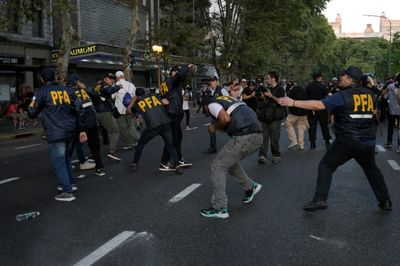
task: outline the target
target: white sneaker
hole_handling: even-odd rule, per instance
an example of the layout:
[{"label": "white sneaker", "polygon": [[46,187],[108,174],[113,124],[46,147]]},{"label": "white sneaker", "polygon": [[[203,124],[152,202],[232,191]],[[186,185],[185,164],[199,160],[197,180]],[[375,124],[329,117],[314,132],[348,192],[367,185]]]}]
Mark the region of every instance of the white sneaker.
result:
[{"label": "white sneaker", "polygon": [[92,163],[88,161],[86,161],[82,164],[80,164],[80,170],[89,170],[94,169],[96,165],[94,164],[96,163]]},{"label": "white sneaker", "polygon": [[292,143],[294,144],[290,144],[288,147],[288,149],[298,149],[298,145],[299,147],[298,143]]}]

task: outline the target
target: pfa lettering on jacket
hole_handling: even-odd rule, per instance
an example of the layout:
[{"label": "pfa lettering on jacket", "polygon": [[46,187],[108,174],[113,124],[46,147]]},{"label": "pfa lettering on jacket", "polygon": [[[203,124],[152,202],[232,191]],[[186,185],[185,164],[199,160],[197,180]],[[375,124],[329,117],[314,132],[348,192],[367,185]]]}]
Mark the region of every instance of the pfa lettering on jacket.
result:
[{"label": "pfa lettering on jacket", "polygon": [[374,110],[373,100],[372,95],[368,94],[355,94],[354,96],[353,94],[354,108],[354,112],[373,112]]},{"label": "pfa lettering on jacket", "polygon": [[69,96],[67,92],[67,91],[63,90],[65,91],[50,91],[50,95],[52,99],[52,104],[55,105],[67,104],[71,104],[71,101]]},{"label": "pfa lettering on jacket", "polygon": [[141,100],[137,103],[139,107],[142,111],[142,112],[146,112],[146,109],[151,109],[156,106],[161,105],[163,104],[153,95],[154,96],[148,97],[147,97]]}]

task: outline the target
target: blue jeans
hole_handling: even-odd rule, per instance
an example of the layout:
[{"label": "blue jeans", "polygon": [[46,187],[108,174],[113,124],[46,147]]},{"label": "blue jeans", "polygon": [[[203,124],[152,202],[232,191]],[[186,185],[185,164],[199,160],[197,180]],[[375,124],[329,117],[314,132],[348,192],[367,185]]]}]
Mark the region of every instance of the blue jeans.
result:
[{"label": "blue jeans", "polygon": [[72,173],[71,160],[69,154],[70,142],[60,142],[56,143],[48,143],[50,155],[53,165],[55,171],[58,179],[58,181],[62,188],[63,192],[72,193]]}]

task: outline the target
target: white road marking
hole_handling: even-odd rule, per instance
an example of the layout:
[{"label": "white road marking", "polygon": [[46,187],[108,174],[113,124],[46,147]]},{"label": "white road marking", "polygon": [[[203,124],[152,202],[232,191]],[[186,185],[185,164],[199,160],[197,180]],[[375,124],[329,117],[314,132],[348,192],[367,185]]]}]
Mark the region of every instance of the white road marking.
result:
[{"label": "white road marking", "polygon": [[384,147],[381,145],[376,145],[376,148],[381,152],[385,152],[386,151]]},{"label": "white road marking", "polygon": [[184,198],[200,186],[202,185],[196,183],[191,185],[179,193],[169,200],[170,203],[175,203],[183,199]]},{"label": "white road marking", "polygon": [[397,171],[400,170],[400,167],[395,160],[387,160],[389,164],[393,169]]},{"label": "white road marking", "polygon": [[[75,264],[73,265],[76,266],[88,266],[92,265],[97,261],[103,257],[121,244],[129,238],[133,236],[136,233],[133,231],[123,231],[123,232],[119,234],[101,246],[84,258]],[[134,238],[140,237],[142,233],[138,233],[140,234],[136,234]]]},{"label": "white road marking", "polygon": [[20,179],[19,177],[14,177],[12,178],[11,178],[3,180],[0,181],[0,185],[3,184],[14,181]]},{"label": "white road marking", "polygon": [[314,236],[315,235],[310,235],[311,238],[318,240],[322,240],[322,238]]},{"label": "white road marking", "polygon": [[87,175],[82,174],[81,175],[74,177],[77,179],[81,179],[85,177]]},{"label": "white road marking", "polygon": [[346,246],[346,242],[345,241],[330,239],[319,237],[313,235],[309,235],[311,236],[309,237],[319,241],[329,244],[330,244],[339,248],[344,248]]},{"label": "white road marking", "polygon": [[41,145],[39,142],[38,144],[34,144],[23,146],[17,147],[13,149],[16,150],[17,150],[29,148]]},{"label": "white road marking", "polygon": [[207,126],[211,125],[211,121],[210,123],[203,124],[203,126]]}]

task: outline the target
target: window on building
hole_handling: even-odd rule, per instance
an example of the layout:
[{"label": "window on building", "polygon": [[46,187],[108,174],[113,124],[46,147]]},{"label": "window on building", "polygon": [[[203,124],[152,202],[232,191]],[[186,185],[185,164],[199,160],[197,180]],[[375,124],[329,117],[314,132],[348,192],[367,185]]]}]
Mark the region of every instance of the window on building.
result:
[{"label": "window on building", "polygon": [[7,16],[8,32],[11,33],[19,33],[19,28],[20,30],[19,23],[20,25],[19,15],[20,1],[18,0],[14,0],[16,1],[8,1],[7,4]]},{"label": "window on building", "polygon": [[32,35],[35,37],[43,37],[43,19],[42,6],[41,1],[32,1]]}]

